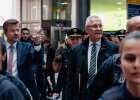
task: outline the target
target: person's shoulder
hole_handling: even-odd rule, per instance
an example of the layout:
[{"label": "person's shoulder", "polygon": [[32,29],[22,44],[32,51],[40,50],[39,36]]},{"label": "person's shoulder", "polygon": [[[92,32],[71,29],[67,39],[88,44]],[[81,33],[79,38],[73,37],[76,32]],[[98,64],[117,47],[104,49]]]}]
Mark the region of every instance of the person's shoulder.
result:
[{"label": "person's shoulder", "polygon": [[116,43],[108,40],[105,40],[109,45],[118,47],[120,46]]},{"label": "person's shoulder", "polygon": [[26,42],[18,41],[18,45],[21,46],[28,47],[33,46],[33,43],[29,42]]},{"label": "person's shoulder", "polygon": [[19,41],[16,43],[26,45],[30,45],[34,43],[28,42]]},{"label": "person's shoulder", "polygon": [[102,99],[105,100],[121,100],[118,98],[122,98],[123,96],[123,90],[122,85],[117,85],[119,86],[115,86],[105,91],[101,96]]},{"label": "person's shoulder", "polygon": [[9,79],[8,77],[7,79],[7,76],[0,75],[0,87],[3,88],[7,89],[12,88],[16,87],[15,86]]},{"label": "person's shoulder", "polygon": [[[8,100],[6,98],[9,98],[10,100],[19,100],[20,99],[20,100],[24,100],[24,98],[20,91],[10,80],[7,79],[5,79],[0,83],[0,96],[2,96],[3,99],[2,100]],[[3,95],[3,96],[2,95]]]}]

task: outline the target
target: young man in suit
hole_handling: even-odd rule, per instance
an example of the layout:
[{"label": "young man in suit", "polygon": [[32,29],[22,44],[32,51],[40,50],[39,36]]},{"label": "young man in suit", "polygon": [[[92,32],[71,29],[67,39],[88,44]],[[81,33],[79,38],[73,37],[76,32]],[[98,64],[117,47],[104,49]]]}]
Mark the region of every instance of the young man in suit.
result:
[{"label": "young man in suit", "polygon": [[[88,33],[89,37],[85,39],[85,41],[80,45],[75,48],[71,56],[70,64],[68,68],[68,71],[66,83],[66,92],[65,99],[68,100],[85,100],[86,98],[87,89],[90,85],[92,83],[90,83],[96,73],[100,67],[103,61],[113,54],[118,53],[118,45],[110,41],[105,40],[103,37],[103,27],[101,19],[97,16],[90,16],[86,19],[85,28],[86,33]],[[92,63],[90,63],[90,59],[93,58]],[[92,47],[94,47],[94,52],[92,52]],[[92,71],[94,68],[95,73],[91,73],[94,71]],[[90,56],[94,54],[94,58]],[[90,66],[91,65],[93,66]]]},{"label": "young man in suit", "polygon": [[[23,81],[23,82],[27,87],[31,93],[32,97],[33,95],[33,100],[39,100],[39,95],[37,91],[36,84],[35,86],[35,81],[34,72],[32,71],[32,67],[40,65],[40,63],[42,59],[42,54],[40,49],[41,47],[40,42],[41,44],[41,40],[40,37],[36,37],[33,39],[34,43],[34,47],[31,43],[26,43],[18,41],[19,40],[20,32],[20,26],[19,21],[18,21],[15,19],[9,19],[4,22],[3,27],[4,33],[7,38],[6,44],[7,52],[7,72],[11,73],[12,75],[17,77],[21,80]],[[11,58],[12,57],[14,58]]]},{"label": "young man in suit", "polygon": [[[25,100],[25,99],[22,94],[22,92],[25,90],[21,91],[19,91],[21,90],[14,85],[16,84],[12,84],[15,82],[16,81],[16,83],[20,82],[16,80],[12,78],[14,81],[14,82],[11,80],[10,81],[11,77],[10,79],[8,75],[7,77],[7,73],[5,76],[4,72],[5,72],[4,70],[6,66],[4,65],[6,65],[5,60],[6,62],[6,45],[5,41],[1,38],[0,39],[0,100]],[[21,88],[23,89],[22,85],[19,83]]]}]

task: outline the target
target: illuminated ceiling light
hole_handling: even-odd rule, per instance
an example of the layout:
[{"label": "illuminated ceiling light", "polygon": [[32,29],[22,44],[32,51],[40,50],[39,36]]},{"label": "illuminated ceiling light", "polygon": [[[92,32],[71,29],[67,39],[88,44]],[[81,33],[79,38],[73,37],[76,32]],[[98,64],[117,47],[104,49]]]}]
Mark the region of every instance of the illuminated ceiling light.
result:
[{"label": "illuminated ceiling light", "polygon": [[44,5],[43,4],[43,8],[46,8],[48,6]]},{"label": "illuminated ceiling light", "polygon": [[122,2],[118,2],[117,4],[122,4]]},{"label": "illuminated ceiling light", "polygon": [[67,2],[62,2],[61,5],[67,5],[69,3]]},{"label": "illuminated ceiling light", "polygon": [[121,10],[123,8],[118,8],[118,10]]}]

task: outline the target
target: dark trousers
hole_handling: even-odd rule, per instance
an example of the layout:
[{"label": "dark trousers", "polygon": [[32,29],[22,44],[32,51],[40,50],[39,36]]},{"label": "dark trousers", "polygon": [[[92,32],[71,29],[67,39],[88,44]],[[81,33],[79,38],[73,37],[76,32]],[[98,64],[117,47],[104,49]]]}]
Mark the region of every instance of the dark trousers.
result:
[{"label": "dark trousers", "polygon": [[[46,75],[46,79],[47,85],[48,93],[53,93],[55,89],[56,85],[55,80],[55,73],[50,69],[49,68],[46,72],[45,77]],[[52,85],[52,89],[51,90],[51,86],[47,78],[48,77],[50,76],[50,81]]]},{"label": "dark trousers", "polygon": [[38,90],[41,95],[40,100],[44,100],[46,97],[46,84],[47,86],[45,78],[45,73],[43,69],[41,68],[37,68],[36,71],[36,81]]}]

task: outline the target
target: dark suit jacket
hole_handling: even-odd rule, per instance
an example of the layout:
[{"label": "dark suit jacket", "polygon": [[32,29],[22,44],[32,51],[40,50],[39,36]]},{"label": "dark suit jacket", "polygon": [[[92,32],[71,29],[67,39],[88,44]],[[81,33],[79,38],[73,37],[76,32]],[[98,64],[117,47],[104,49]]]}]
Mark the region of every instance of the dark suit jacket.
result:
[{"label": "dark suit jacket", "polygon": [[[87,87],[88,73],[88,58],[87,60],[88,56],[87,57],[88,53],[88,50],[89,38],[87,38],[83,43],[74,49],[72,54],[70,62],[70,66],[68,67],[68,71],[66,84],[66,88],[65,92],[66,94],[65,99],[68,100],[85,100],[86,98]],[[110,56],[114,54],[118,53],[118,47],[120,47],[116,44],[110,41],[107,41],[102,38],[101,41],[101,47],[98,54],[97,66],[98,68],[98,70],[104,60],[108,58]]]},{"label": "dark suit jacket", "polygon": [[40,65],[41,60],[40,58],[42,57],[42,53],[40,53],[34,50],[34,48],[32,44],[31,43],[17,42],[17,49],[16,47],[17,51],[17,63],[18,75],[21,80],[27,84],[26,82],[30,80],[34,80],[34,78],[32,68],[34,65]]},{"label": "dark suit jacket", "polygon": [[41,66],[42,56],[41,49],[39,52],[35,50],[34,51],[34,47],[33,44],[29,43],[22,42],[18,41],[17,44],[16,48],[17,50],[17,67],[19,80],[20,78],[30,91],[33,96],[33,97],[37,95],[36,89],[35,82],[34,72],[32,70],[34,66]]}]

